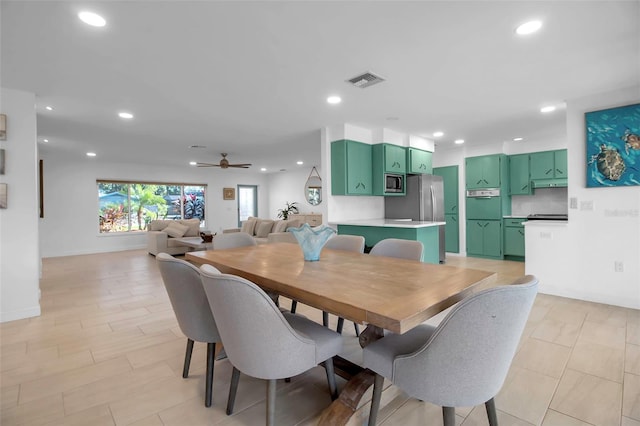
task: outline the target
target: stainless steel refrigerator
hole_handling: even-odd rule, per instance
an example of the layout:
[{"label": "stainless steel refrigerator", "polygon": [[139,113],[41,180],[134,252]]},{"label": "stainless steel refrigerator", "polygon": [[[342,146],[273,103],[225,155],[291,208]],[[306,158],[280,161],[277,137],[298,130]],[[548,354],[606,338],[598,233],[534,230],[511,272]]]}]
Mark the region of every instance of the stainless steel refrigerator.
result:
[{"label": "stainless steel refrigerator", "polygon": [[[444,209],[444,191],[443,180],[441,176],[429,175],[406,175],[406,196],[389,196],[385,197],[385,217],[389,219],[409,219],[417,221],[428,221],[445,222]],[[439,259],[440,263],[445,263],[445,225],[439,227]]]}]

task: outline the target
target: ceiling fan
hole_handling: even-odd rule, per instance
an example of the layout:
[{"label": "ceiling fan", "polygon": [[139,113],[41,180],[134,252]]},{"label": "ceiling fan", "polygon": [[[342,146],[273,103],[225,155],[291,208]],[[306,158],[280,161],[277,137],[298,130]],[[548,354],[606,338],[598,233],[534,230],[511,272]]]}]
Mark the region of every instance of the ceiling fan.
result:
[{"label": "ceiling fan", "polygon": [[223,158],[220,160],[219,164],[203,163],[200,162],[196,163],[197,167],[219,167],[223,169],[232,168],[249,168],[252,164],[248,163],[230,164],[226,157],[228,153],[221,153]]}]

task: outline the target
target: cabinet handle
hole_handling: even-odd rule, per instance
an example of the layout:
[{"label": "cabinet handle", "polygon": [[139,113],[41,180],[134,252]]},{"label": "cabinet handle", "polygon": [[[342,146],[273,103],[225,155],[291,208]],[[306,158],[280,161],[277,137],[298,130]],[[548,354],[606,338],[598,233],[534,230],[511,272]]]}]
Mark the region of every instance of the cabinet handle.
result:
[{"label": "cabinet handle", "polygon": [[558,169],[556,169],[556,173],[559,174],[564,174],[562,170]]},{"label": "cabinet handle", "polygon": [[482,182],[482,178],[481,180],[478,180],[476,184],[478,184]]},{"label": "cabinet handle", "polygon": [[553,169],[549,169],[545,174],[547,175],[553,171]]},{"label": "cabinet handle", "polygon": [[528,184],[527,184],[520,189],[523,190],[524,190],[528,188]]},{"label": "cabinet handle", "polygon": [[482,228],[483,227],[481,223],[479,222],[477,222],[477,225]]},{"label": "cabinet handle", "polygon": [[451,216],[451,220],[454,222],[457,222],[458,221],[456,217],[454,216],[452,218]]},{"label": "cabinet handle", "polygon": [[487,180],[483,179],[484,183],[487,184],[489,183]]},{"label": "cabinet handle", "polygon": [[523,237],[525,234],[523,230],[518,230],[518,231]]}]

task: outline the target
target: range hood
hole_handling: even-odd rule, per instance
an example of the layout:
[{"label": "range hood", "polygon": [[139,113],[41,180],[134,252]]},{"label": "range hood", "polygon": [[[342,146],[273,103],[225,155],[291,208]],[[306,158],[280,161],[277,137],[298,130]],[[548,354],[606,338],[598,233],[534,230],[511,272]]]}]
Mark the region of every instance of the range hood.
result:
[{"label": "range hood", "polygon": [[563,187],[567,187],[568,183],[566,178],[558,178],[554,179],[549,179],[531,180],[532,188],[546,188]]}]

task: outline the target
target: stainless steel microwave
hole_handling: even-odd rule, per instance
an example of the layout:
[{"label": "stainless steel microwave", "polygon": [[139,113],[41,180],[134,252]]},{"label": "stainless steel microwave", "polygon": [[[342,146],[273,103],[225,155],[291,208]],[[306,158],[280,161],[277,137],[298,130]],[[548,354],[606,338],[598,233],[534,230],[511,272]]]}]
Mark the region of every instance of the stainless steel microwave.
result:
[{"label": "stainless steel microwave", "polygon": [[385,186],[384,193],[400,193],[404,192],[404,180],[405,176],[397,174],[385,174]]}]

